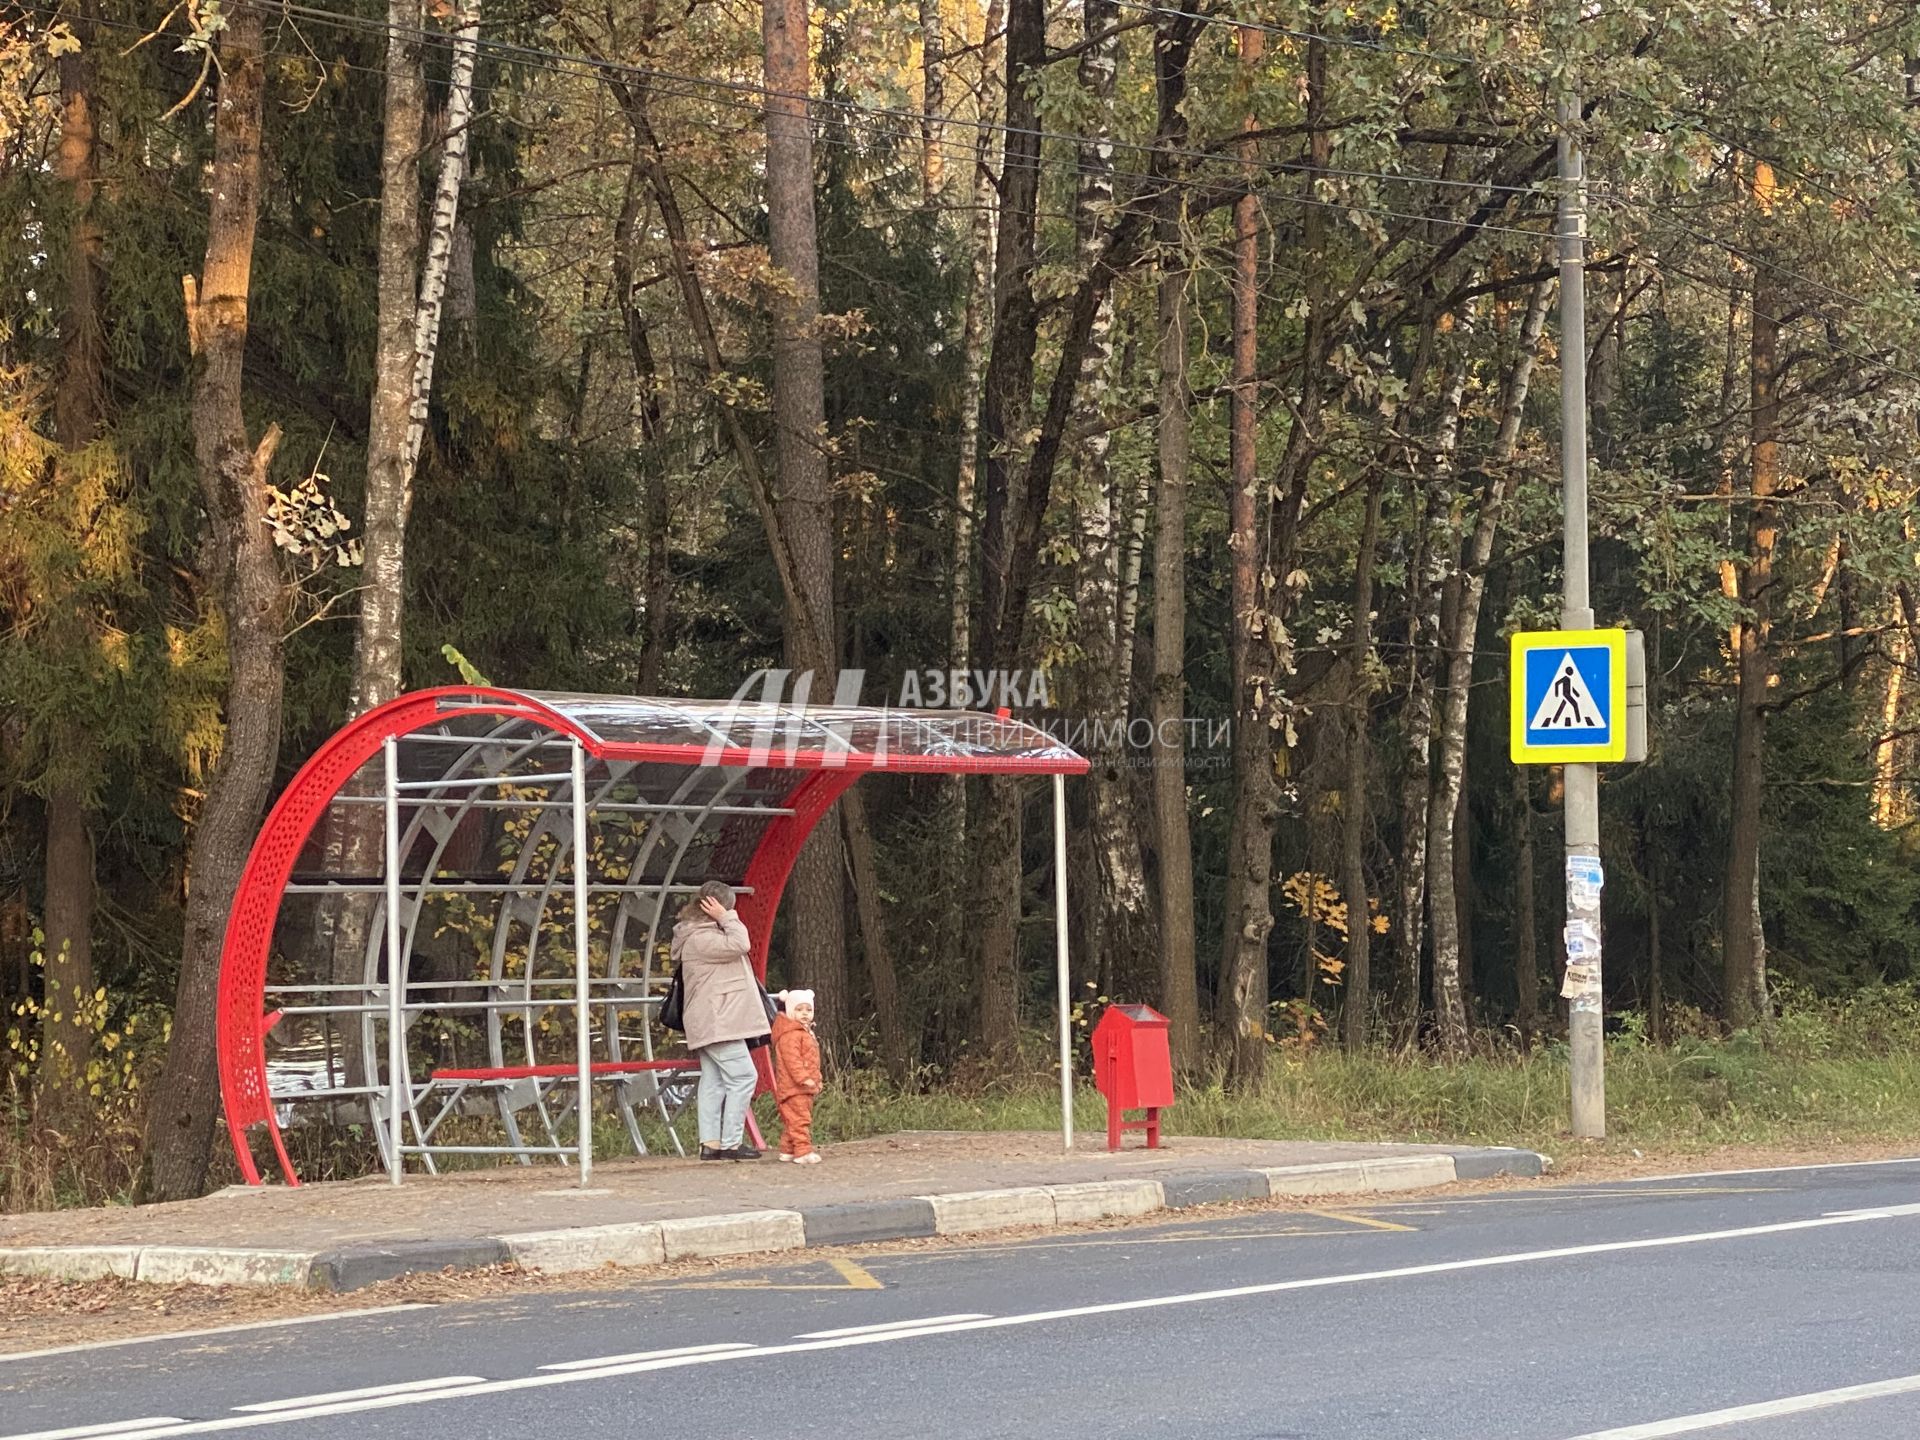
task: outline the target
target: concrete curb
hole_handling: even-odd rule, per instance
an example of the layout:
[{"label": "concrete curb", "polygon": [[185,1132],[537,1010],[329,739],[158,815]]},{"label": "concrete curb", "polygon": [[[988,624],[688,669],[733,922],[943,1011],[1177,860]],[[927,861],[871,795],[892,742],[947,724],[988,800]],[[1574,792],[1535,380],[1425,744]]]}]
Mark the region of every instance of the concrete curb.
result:
[{"label": "concrete curb", "polygon": [[749,1212],[658,1221],[667,1261],[691,1258],[716,1258],[803,1248],[807,1243],[801,1212],[785,1210],[765,1210]]},{"label": "concrete curb", "polygon": [[222,1249],[215,1247],[153,1246],[140,1251],[134,1278],[142,1282],[161,1284],[190,1283],[217,1285],[306,1285],[315,1256],[309,1252]]},{"label": "concrete curb", "polygon": [[478,1269],[505,1263],[511,1258],[507,1243],[497,1237],[436,1240],[429,1239],[354,1245],[324,1251],[312,1257],[304,1283],[310,1287],[343,1293],[404,1275],[437,1273],[446,1270]]},{"label": "concrete curb", "polygon": [[609,1266],[643,1267],[686,1258],[725,1258],[817,1247],[1066,1225],[1216,1204],[1279,1198],[1390,1193],[1507,1175],[1536,1178],[1550,1167],[1544,1156],[1522,1149],[1490,1147],[1263,1169],[1234,1169],[1150,1179],[1130,1179],[946,1194],[531,1232],[501,1236],[359,1244],[316,1252],[180,1246],[0,1247],[0,1273],[80,1281],[112,1277],[159,1283],[302,1285],[341,1293],[404,1275],[479,1268],[510,1262],[554,1275]]},{"label": "concrete curb", "polygon": [[658,1223],[644,1222],[525,1233],[502,1237],[510,1258],[522,1267],[558,1273],[594,1269],[606,1265],[637,1267],[663,1264],[666,1260],[665,1240]]},{"label": "concrete curb", "polygon": [[923,1198],[837,1204],[802,1210],[807,1246],[864,1243],[930,1237],[938,1235],[936,1210],[931,1201]]}]

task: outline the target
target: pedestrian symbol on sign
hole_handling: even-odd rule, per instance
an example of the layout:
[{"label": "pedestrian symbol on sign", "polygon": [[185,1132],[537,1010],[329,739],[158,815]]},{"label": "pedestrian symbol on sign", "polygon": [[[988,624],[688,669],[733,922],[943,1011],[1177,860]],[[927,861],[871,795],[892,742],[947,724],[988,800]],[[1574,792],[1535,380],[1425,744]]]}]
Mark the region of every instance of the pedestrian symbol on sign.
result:
[{"label": "pedestrian symbol on sign", "polygon": [[1571,652],[1563,655],[1552,682],[1527,727],[1533,730],[1606,730],[1607,723]]},{"label": "pedestrian symbol on sign", "polygon": [[1512,636],[1512,667],[1509,680],[1512,758],[1518,763],[1591,763],[1616,761],[1625,754],[1626,668],[1626,635],[1618,629],[1517,632]]}]

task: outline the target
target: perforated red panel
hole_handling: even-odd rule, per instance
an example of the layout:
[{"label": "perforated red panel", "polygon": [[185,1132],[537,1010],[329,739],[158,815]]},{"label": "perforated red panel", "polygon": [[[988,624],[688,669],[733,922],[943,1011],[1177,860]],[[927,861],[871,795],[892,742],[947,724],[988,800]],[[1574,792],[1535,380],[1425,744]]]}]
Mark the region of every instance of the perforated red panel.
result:
[{"label": "perforated red panel", "polygon": [[[736,885],[745,885],[747,870],[772,828],[786,817],[731,814],[721,817],[714,846],[708,858],[706,875]],[[752,771],[736,795],[740,803],[792,808],[794,794],[809,781],[807,772],[768,770]]]},{"label": "perforated red panel", "polygon": [[[818,822],[836,800],[858,777],[858,773],[842,769],[814,771],[796,788],[786,803],[795,813],[773,820],[745,872],[744,886],[752,892],[740,898],[737,910],[750,935],[752,967],[761,981],[765,982],[772,927],[781,896],[797,857]],[[770,1091],[773,1084],[769,1048],[752,1051],[760,1078],[759,1092]]]},{"label": "perforated red panel", "polygon": [[447,701],[457,701],[460,714],[481,713],[523,717],[564,729],[564,719],[509,692],[463,687],[448,687],[406,695],[374,710],[334,735],[295,776],[265,821],[242,876],[224,939],[218,1000],[218,1056],[224,1111],[238,1164],[248,1184],[261,1184],[244,1132],[250,1125],[267,1124],[289,1184],[298,1183],[286,1156],[268,1095],[265,1055],[264,993],[267,966],[285,885],[309,835],[342,787],[379,751],[386,738],[422,729],[447,717]]}]

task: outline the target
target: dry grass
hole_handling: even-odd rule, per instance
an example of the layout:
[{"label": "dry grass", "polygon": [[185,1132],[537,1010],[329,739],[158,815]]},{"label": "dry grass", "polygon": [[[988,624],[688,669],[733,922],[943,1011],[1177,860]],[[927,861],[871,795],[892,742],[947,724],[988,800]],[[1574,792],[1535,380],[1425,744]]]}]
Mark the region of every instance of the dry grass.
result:
[{"label": "dry grass", "polygon": [[[1656,1047],[1632,1024],[1608,1045],[1609,1137],[1598,1153],[1630,1157],[1636,1151],[1675,1157],[1747,1146],[1794,1155],[1920,1139],[1920,1000],[1899,991],[1867,991],[1840,1002],[1794,1001],[1763,1035],[1694,1036]],[[1167,1119],[1170,1133],[1250,1138],[1515,1144],[1563,1159],[1596,1150],[1566,1135],[1567,1061],[1564,1044],[1550,1042],[1528,1052],[1493,1050],[1453,1063],[1374,1052],[1353,1056],[1328,1047],[1300,1055],[1277,1053],[1265,1084],[1250,1092],[1229,1092],[1216,1080],[1186,1087]],[[1044,1073],[957,1082],[936,1090],[900,1091],[868,1071],[842,1076],[821,1099],[816,1132],[826,1143],[906,1130],[1046,1130],[1057,1124],[1057,1081]],[[79,1134],[59,1135],[31,1125],[17,1099],[0,1093],[0,1211],[126,1203],[135,1176],[141,1135],[137,1117],[117,1106]],[[371,1146],[306,1130],[292,1136],[305,1175],[328,1179],[366,1172]],[[1079,1125],[1104,1125],[1104,1105],[1085,1087],[1075,1102]],[[626,1153],[625,1134],[610,1120],[598,1134],[601,1154]],[[649,1144],[665,1145],[665,1134],[649,1133]],[[219,1179],[231,1165],[222,1148]]]}]

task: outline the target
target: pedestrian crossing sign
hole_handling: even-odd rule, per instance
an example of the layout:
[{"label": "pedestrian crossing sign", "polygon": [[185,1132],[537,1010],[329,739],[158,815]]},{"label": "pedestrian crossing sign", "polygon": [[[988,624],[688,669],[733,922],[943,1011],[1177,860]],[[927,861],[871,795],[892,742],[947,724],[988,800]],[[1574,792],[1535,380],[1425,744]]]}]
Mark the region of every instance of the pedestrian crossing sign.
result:
[{"label": "pedestrian crossing sign", "polygon": [[1626,752],[1626,631],[1619,629],[1519,632],[1511,636],[1511,757],[1515,763],[1597,763],[1623,760]]}]

